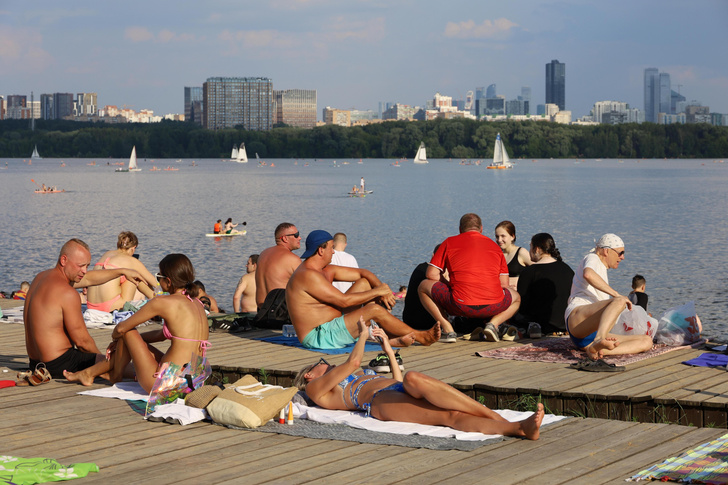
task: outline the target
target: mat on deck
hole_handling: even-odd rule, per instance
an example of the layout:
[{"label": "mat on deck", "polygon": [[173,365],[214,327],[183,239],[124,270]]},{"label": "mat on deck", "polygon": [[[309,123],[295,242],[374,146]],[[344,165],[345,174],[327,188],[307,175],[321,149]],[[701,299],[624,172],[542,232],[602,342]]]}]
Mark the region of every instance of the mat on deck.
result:
[{"label": "mat on deck", "polygon": [[653,480],[711,484],[721,484],[728,483],[728,433],[708,443],[699,446],[677,457],[670,458],[659,464],[653,466],[636,474],[627,480],[634,481]]},{"label": "mat on deck", "polygon": [[[569,337],[547,338],[537,342],[523,345],[517,345],[475,353],[479,356],[492,358],[524,361],[568,364],[578,362],[586,357],[586,353],[576,349]],[[651,350],[639,354],[621,355],[605,357],[605,361],[622,366],[660,355],[674,350],[699,346],[705,343],[704,339],[691,345],[681,346],[674,346],[656,345]]]}]

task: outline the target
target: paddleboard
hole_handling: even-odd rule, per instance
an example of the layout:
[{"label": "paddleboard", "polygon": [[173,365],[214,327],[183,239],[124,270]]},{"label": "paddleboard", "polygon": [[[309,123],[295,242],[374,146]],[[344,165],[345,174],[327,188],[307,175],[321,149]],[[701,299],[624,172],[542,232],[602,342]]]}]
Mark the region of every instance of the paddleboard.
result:
[{"label": "paddleboard", "polygon": [[361,191],[355,192],[351,192],[353,191],[348,192],[348,195],[354,196],[358,196],[367,195],[373,193],[373,190],[366,190],[362,193]]},{"label": "paddleboard", "polygon": [[205,234],[206,237],[224,237],[239,236],[247,234],[247,233],[248,232],[246,230],[235,232],[229,234],[221,233],[220,234],[210,233]]}]

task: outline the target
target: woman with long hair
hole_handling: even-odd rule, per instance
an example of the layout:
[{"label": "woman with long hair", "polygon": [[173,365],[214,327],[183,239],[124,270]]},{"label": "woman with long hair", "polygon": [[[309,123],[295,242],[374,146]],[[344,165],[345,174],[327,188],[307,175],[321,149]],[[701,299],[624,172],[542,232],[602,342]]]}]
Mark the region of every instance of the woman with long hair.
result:
[{"label": "woman with long hair", "polygon": [[500,222],[495,228],[495,240],[503,252],[508,266],[509,274],[509,283],[511,287],[515,289],[521,272],[528,266],[532,264],[528,251],[521,247],[515,245],[516,239],[516,230],[515,225],[510,221],[506,220]]}]

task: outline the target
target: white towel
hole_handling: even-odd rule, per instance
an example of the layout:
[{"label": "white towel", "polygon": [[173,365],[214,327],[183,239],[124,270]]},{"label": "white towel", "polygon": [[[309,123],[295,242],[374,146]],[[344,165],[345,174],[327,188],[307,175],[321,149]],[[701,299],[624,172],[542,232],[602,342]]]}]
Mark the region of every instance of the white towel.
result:
[{"label": "white towel", "polygon": [[105,312],[98,310],[92,309],[88,309],[83,313],[83,317],[87,328],[104,328],[112,324],[113,324],[113,317],[111,313]]},{"label": "white towel", "polygon": [[119,382],[110,387],[79,392],[78,394],[100,397],[111,398],[115,398],[125,400],[140,400],[147,401],[149,395],[146,393],[138,382],[130,382]]}]

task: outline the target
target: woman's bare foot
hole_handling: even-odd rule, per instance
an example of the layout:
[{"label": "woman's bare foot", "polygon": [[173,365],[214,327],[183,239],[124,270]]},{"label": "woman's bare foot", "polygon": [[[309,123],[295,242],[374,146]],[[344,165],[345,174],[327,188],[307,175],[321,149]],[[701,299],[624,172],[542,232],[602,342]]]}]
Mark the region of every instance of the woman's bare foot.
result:
[{"label": "woman's bare foot", "polygon": [[537,411],[531,416],[521,422],[521,426],[525,439],[538,440],[540,433],[540,429],[545,413],[543,403],[538,403]]},{"label": "woman's bare foot", "polygon": [[85,386],[91,386],[94,382],[94,377],[92,376],[84,370],[75,373],[64,370],[63,374],[66,379],[71,382],[78,382]]},{"label": "woman's bare foot", "polygon": [[415,332],[415,338],[417,342],[425,346],[429,346],[436,342],[438,342],[441,336],[441,329],[438,321],[430,330],[425,331],[421,331]]},{"label": "woman's bare foot", "polygon": [[390,339],[389,342],[392,347],[408,347],[412,345],[416,341],[414,332],[403,336]]},{"label": "woman's bare foot", "polygon": [[613,337],[609,337],[601,339],[597,339],[591,344],[584,349],[589,359],[594,360],[600,359],[604,357],[603,350],[611,350],[615,348],[619,345],[619,341]]}]

